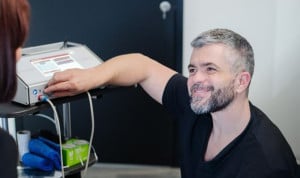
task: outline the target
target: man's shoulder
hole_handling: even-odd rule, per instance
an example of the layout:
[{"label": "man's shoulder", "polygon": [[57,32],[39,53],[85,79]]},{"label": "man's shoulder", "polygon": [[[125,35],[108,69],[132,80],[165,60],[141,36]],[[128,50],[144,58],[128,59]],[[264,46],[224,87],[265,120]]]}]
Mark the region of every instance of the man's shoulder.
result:
[{"label": "man's shoulder", "polygon": [[260,110],[256,106],[251,106],[251,125],[249,129],[249,133],[248,137],[250,142],[253,144],[251,148],[248,148],[250,156],[252,153],[250,152],[255,152],[255,154],[260,154],[259,159],[260,161],[264,161],[271,167],[276,168],[285,168],[288,166],[293,166],[297,163],[293,152],[289,144],[277,126]]},{"label": "man's shoulder", "polygon": [[272,138],[284,138],[280,130],[271,120],[264,112],[255,106],[251,104],[250,103],[251,118],[250,127],[251,129],[251,133],[255,135],[258,139],[258,141],[262,139],[267,139],[271,137]]}]

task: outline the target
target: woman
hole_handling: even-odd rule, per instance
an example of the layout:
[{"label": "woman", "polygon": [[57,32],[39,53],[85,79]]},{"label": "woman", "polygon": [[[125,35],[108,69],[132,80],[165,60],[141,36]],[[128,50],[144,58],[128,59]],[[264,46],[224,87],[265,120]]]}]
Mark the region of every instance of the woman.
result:
[{"label": "woman", "polygon": [[[28,34],[29,26],[29,5],[27,0],[0,0],[0,103],[7,102],[11,100],[14,96],[16,91],[17,78],[16,77],[16,62],[20,59],[21,55],[21,48]],[[16,144],[13,138],[6,132],[0,129],[0,178],[17,178],[17,173],[18,153]]]}]

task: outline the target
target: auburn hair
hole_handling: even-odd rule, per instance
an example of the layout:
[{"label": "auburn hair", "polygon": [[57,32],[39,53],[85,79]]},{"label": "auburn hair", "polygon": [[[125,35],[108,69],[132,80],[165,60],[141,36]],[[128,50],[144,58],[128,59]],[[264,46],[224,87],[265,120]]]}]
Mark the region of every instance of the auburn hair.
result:
[{"label": "auburn hair", "polygon": [[11,100],[14,96],[16,92],[17,85],[16,66],[16,50],[23,46],[29,31],[29,27],[30,9],[29,4],[27,0],[0,0],[0,102],[7,102]]}]

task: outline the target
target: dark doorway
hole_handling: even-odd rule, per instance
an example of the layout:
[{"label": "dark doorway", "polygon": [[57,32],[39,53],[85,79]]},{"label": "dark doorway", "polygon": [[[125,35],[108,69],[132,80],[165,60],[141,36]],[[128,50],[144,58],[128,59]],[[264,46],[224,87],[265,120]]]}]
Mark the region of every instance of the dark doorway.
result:
[{"label": "dark doorway", "polygon": [[[182,47],[182,14],[183,4],[182,0],[169,0],[171,8],[164,19],[159,6],[162,0],[149,0],[145,1],[135,0],[91,0],[87,1],[79,0],[29,0],[32,9],[30,35],[25,46],[33,46],[62,41],[70,41],[85,44],[101,58],[105,60],[120,54],[138,52],[147,55],[180,72],[182,63],[181,55]],[[134,87],[107,94],[100,99],[94,101],[95,121],[95,132],[93,144],[98,154],[100,162],[172,165],[176,165],[175,150],[175,138],[174,123],[170,120],[172,119],[160,105],[153,100],[139,87]],[[71,102],[72,126],[72,135],[88,140],[90,132],[90,114],[87,100]]]}]

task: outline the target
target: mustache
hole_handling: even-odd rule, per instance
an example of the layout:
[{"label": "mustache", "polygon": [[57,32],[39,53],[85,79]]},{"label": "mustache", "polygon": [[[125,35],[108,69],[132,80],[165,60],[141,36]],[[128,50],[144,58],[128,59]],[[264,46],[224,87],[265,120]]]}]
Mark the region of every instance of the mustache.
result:
[{"label": "mustache", "polygon": [[214,91],[214,87],[210,85],[211,86],[206,86],[202,83],[201,82],[193,84],[191,88],[190,89],[191,93],[195,92],[196,91],[200,91],[198,90],[202,91],[200,90],[209,91]]}]

